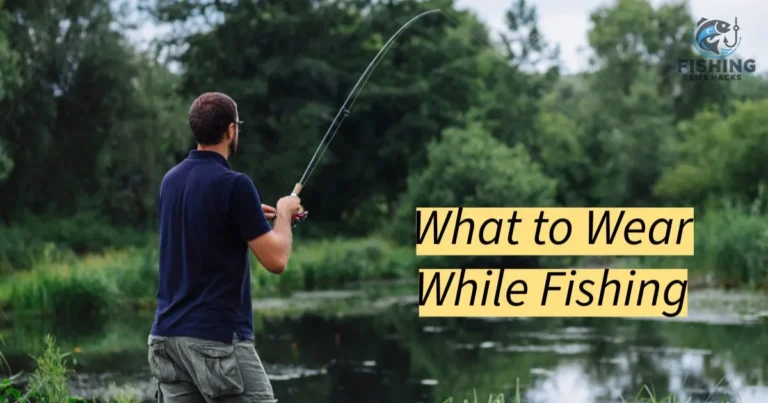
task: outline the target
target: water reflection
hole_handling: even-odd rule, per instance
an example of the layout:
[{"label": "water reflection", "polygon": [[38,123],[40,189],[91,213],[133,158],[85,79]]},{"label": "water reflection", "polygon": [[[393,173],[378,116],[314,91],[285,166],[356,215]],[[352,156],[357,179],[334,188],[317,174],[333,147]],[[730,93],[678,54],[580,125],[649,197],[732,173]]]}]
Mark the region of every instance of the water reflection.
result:
[{"label": "water reflection", "polygon": [[[723,394],[733,402],[768,402],[768,389],[765,385],[768,329],[764,323],[723,324],[578,318],[570,319],[418,319],[414,303],[395,305],[379,312],[353,315],[307,314],[282,317],[256,316],[258,327],[257,345],[281,401],[298,403],[341,402],[441,403],[447,396],[470,397],[474,388],[480,396],[501,392],[512,396],[518,377],[524,401],[535,403],[563,402],[579,403],[631,401],[645,384],[660,396],[675,394],[682,401],[717,402]],[[151,323],[151,315],[126,315],[89,326],[79,323],[53,323],[42,320],[18,320],[1,328],[7,345],[3,351],[15,370],[32,368],[26,352],[37,353],[42,347],[42,334],[54,332],[65,351],[82,350],[76,355],[78,376],[72,382],[73,390],[88,399],[106,394],[109,383],[133,385],[149,400],[153,388],[146,369],[146,333]]]}]

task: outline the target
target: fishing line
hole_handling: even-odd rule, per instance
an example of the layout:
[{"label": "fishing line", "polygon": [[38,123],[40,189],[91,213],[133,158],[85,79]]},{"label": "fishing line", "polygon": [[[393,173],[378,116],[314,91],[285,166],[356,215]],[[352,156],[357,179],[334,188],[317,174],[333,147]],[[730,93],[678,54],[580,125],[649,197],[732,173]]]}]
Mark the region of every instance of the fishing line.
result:
[{"label": "fishing line", "polygon": [[[442,13],[441,9],[434,9],[422,13],[414,17],[403,25],[382,47],[370,63],[348,95],[347,99],[339,110],[314,154],[292,194],[298,195],[317,165],[317,163],[327,149],[330,143],[335,136],[344,120],[350,115],[352,106],[353,106],[375,69],[383,58],[382,56],[389,50],[396,39],[409,27],[417,20],[427,15],[437,13]],[[331,135],[327,142],[325,140]]]},{"label": "fishing line", "polygon": [[[301,178],[295,185],[290,195],[298,196],[310,177],[344,121],[350,114],[352,108],[375,69],[382,60],[384,55],[405,30],[418,20],[427,15],[440,13],[451,23],[456,27],[461,27],[460,23],[440,9],[434,9],[424,12],[414,17],[403,25],[382,47],[366,68],[350,92],[334,118],[307,166]],[[483,47],[491,48],[493,54],[501,58],[506,65],[510,62],[499,55],[496,50],[486,43],[482,42],[469,32],[469,38]],[[298,214],[293,216],[293,226],[305,219],[308,213],[301,208]]]}]

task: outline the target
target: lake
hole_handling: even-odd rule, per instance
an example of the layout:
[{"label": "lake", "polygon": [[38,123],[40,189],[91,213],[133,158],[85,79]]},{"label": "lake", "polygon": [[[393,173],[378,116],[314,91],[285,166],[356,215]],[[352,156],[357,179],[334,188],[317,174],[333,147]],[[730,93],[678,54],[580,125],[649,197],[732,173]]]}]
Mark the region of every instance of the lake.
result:
[{"label": "lake", "polygon": [[[589,318],[551,319],[508,318],[468,319],[438,318],[418,319],[417,284],[366,284],[353,289],[295,294],[291,297],[254,300],[257,349],[267,368],[280,403],[370,402],[425,403],[443,402],[447,397],[470,397],[474,389],[486,399],[491,392],[513,396],[518,381],[523,402],[542,403],[558,402],[583,403],[632,401],[644,385],[662,397],[675,393],[680,401],[703,402],[768,402],[768,318],[768,299],[756,295],[704,290],[691,290],[688,318],[640,320]],[[0,323],[0,333],[7,344],[1,348],[13,370],[33,370],[33,363],[26,353],[40,353],[44,334],[54,333],[76,372],[71,379],[71,392],[90,399],[110,395],[110,385],[131,387],[149,403],[155,391],[148,372],[146,341],[153,313],[129,311],[94,322],[17,317]]]}]

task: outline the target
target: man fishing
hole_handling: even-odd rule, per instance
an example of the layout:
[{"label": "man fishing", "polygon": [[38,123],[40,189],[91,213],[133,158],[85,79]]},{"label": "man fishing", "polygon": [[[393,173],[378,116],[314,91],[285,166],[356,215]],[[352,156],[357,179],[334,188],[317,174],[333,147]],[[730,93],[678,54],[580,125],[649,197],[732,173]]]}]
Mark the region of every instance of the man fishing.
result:
[{"label": "man fishing", "polygon": [[[156,315],[148,341],[148,359],[152,373],[158,384],[157,402],[180,403],[204,402],[251,403],[276,403],[273,390],[255,348],[253,333],[249,257],[249,248],[264,268],[272,273],[281,274],[285,269],[292,249],[292,217],[301,210],[300,199],[294,195],[281,198],[275,208],[262,204],[256,188],[248,176],[230,169],[227,158],[237,150],[241,125],[236,104],[229,96],[219,93],[206,93],[194,100],[189,112],[189,124],[198,146],[180,163],[166,173],[159,190],[159,280]],[[274,226],[270,226],[268,219],[275,219]]]}]

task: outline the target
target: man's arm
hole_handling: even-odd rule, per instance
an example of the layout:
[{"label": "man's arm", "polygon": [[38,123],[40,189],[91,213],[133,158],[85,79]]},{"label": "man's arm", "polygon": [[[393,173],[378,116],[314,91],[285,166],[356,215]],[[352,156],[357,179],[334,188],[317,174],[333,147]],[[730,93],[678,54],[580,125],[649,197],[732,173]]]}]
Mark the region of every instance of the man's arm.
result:
[{"label": "man's arm", "polygon": [[285,270],[291,250],[292,242],[291,216],[289,211],[278,211],[275,220],[275,228],[271,227],[262,210],[261,203],[258,193],[252,181],[245,175],[238,175],[234,182],[230,200],[230,213],[241,239],[246,242],[262,266],[272,273],[280,274]]},{"label": "man's arm", "polygon": [[290,212],[282,211],[278,211],[275,220],[275,226],[271,231],[249,241],[248,245],[262,265],[269,271],[276,274],[280,274],[284,271],[291,253],[292,245],[292,240],[291,217]]}]

